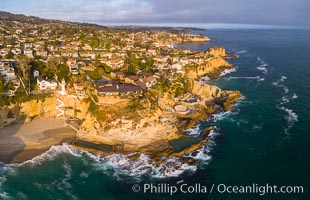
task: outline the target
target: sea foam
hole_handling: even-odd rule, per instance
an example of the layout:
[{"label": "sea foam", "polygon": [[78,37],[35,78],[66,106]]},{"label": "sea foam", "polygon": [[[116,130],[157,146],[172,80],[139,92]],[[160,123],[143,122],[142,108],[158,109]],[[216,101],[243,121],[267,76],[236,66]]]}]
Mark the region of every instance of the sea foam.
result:
[{"label": "sea foam", "polygon": [[260,57],[257,57],[257,61],[261,64],[255,69],[257,69],[261,71],[265,74],[268,74],[268,69],[265,67],[270,66],[268,64],[263,61]]},{"label": "sea foam", "polygon": [[247,79],[251,80],[264,81],[264,78],[263,78],[259,76],[254,76],[252,77],[230,77],[226,78],[229,80],[240,79]]},{"label": "sea foam", "polygon": [[231,68],[233,69],[226,69],[218,76],[225,76],[226,75],[237,71],[236,68]]}]

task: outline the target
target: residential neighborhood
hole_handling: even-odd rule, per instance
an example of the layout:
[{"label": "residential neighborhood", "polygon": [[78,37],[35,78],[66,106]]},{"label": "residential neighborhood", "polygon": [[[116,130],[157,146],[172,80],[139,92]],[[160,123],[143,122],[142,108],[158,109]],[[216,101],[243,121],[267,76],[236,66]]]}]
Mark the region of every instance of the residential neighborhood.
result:
[{"label": "residential neighborhood", "polygon": [[[117,99],[126,99],[146,94],[149,89],[162,90],[169,87],[169,92],[176,96],[183,94],[187,90],[179,90],[180,86],[186,83],[185,69],[187,65],[203,65],[207,58],[203,55],[186,50],[175,48],[175,44],[183,41],[210,40],[205,36],[190,34],[183,31],[159,30],[148,29],[144,30],[112,27],[101,27],[49,20],[44,23],[23,23],[15,20],[10,23],[0,21],[0,69],[2,89],[0,93],[3,97],[45,94],[52,94],[62,89],[66,95],[74,95],[80,99],[91,97],[92,102],[99,104],[111,103],[111,97],[115,98],[112,102],[118,103]],[[60,85],[63,80],[67,82],[65,86]]]}]

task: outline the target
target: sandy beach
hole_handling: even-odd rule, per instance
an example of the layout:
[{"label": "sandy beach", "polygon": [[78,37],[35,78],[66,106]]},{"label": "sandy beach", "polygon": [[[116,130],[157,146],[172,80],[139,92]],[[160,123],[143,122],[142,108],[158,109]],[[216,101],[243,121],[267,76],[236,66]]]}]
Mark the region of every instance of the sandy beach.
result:
[{"label": "sandy beach", "polygon": [[47,150],[52,146],[61,144],[65,142],[70,143],[75,139],[75,131],[71,128],[65,126],[64,121],[60,119],[46,118],[36,119],[28,123],[25,123],[22,121],[17,122],[4,128],[0,128],[0,162],[9,163],[19,163],[30,159],[41,154]]}]

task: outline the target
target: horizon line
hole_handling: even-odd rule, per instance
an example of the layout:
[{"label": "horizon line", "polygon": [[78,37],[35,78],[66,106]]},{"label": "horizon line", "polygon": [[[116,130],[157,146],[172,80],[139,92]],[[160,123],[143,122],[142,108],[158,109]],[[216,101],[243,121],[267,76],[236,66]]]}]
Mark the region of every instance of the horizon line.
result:
[{"label": "horizon line", "polygon": [[186,23],[178,22],[103,22],[88,20],[90,21],[81,20],[81,21],[56,18],[51,18],[32,15],[29,15],[21,13],[13,13],[9,11],[1,10],[0,11],[5,12],[16,15],[23,15],[27,17],[37,17],[42,19],[51,20],[58,20],[66,22],[81,23],[85,23],[103,26],[113,27],[122,26],[146,26],[155,27],[188,28],[211,29],[287,29],[285,30],[292,29],[303,29],[307,30],[310,29],[310,27],[301,26],[285,25],[281,25],[273,24],[275,25],[267,24],[261,24],[239,23],[233,23],[211,22],[201,23],[193,22]]}]

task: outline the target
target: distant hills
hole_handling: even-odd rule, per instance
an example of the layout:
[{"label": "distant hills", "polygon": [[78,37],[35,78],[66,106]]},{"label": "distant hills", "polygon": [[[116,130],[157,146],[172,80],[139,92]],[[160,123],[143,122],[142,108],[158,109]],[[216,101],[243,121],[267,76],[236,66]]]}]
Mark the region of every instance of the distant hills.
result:
[{"label": "distant hills", "polygon": [[156,31],[184,31],[186,32],[196,30],[206,30],[204,29],[189,27],[174,27],[152,26],[145,26],[131,25],[109,26],[105,26],[96,24],[88,23],[75,22],[59,20],[52,19],[48,19],[32,16],[28,16],[21,14],[13,14],[8,12],[2,11],[0,11],[0,21],[5,21],[9,22],[12,21],[16,21],[21,23],[36,24],[61,23],[59,24],[61,24],[84,26],[102,28],[113,28],[126,30],[133,31],[158,30]]},{"label": "distant hills", "polygon": [[0,21],[8,21],[8,22],[12,21],[16,21],[22,23],[35,24],[39,24],[58,23],[64,23],[73,25],[88,26],[96,27],[100,27],[104,28],[104,26],[102,26],[95,24],[88,23],[72,22],[59,20],[49,19],[42,18],[33,16],[28,16],[21,14],[13,14],[8,12],[2,11],[0,11]]}]

